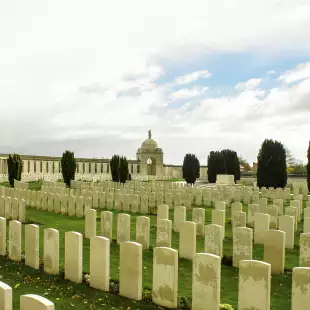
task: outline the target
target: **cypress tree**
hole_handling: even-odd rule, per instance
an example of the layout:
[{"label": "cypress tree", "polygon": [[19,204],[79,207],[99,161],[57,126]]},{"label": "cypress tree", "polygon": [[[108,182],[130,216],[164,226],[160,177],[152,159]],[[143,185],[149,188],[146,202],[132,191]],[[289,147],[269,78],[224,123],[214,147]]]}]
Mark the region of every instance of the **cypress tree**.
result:
[{"label": "cypress tree", "polygon": [[224,164],[223,155],[221,152],[215,151],[211,151],[208,157],[208,169],[207,173],[208,175],[208,179],[209,183],[215,183],[217,174],[225,174],[226,172],[225,173],[226,170]]},{"label": "cypress tree", "polygon": [[21,181],[21,177],[23,169],[23,162],[19,154],[13,154],[13,156],[11,155],[10,154],[7,160],[8,172],[8,179],[11,187],[14,187],[14,180],[16,180]]},{"label": "cypress tree", "polygon": [[113,182],[119,182],[120,178],[119,173],[119,168],[120,156],[118,155],[113,155],[110,161],[110,169],[112,177]]},{"label": "cypress tree", "polygon": [[223,165],[225,172],[225,174],[233,174],[234,170],[234,160],[233,153],[232,151],[228,149],[225,149],[221,151],[221,153],[223,160]]},{"label": "cypress tree", "polygon": [[280,187],[284,188],[287,183],[287,173],[286,156],[286,152],[284,147],[281,142],[270,140],[272,139],[266,139],[262,144],[261,148],[258,153],[257,172],[257,184],[260,188],[263,187],[269,188],[270,186],[275,188]]},{"label": "cypress tree", "polygon": [[235,177],[235,181],[239,181],[241,178],[241,174],[240,165],[239,158],[236,152],[235,153],[235,175],[234,173]]},{"label": "cypress tree", "polygon": [[309,144],[307,154],[308,161],[307,166],[307,178],[308,190],[310,193],[310,141]]},{"label": "cypress tree", "polygon": [[241,178],[240,166],[238,156],[236,152],[228,149],[225,149],[221,151],[211,151],[208,157],[208,180],[211,184],[216,182],[217,175],[225,174],[234,175],[235,182]]},{"label": "cypress tree", "polygon": [[[226,162],[224,158],[224,153],[221,151],[216,151],[215,154],[216,155],[215,160],[215,172],[217,176],[217,174],[227,174],[227,168]],[[215,175],[215,180],[216,178],[217,177]]]},{"label": "cypress tree", "polygon": [[207,172],[208,180],[209,183],[215,183],[216,181],[217,170],[216,163],[217,165],[217,160],[218,152],[212,151],[211,151],[208,157],[208,162],[207,164],[208,168]]},{"label": "cypress tree", "polygon": [[182,170],[183,177],[187,183],[191,184],[195,184],[198,175],[199,177],[200,173],[200,165],[199,161],[195,155],[193,154],[189,154],[189,153],[185,155],[183,163]]},{"label": "cypress tree", "polygon": [[240,180],[240,165],[237,153],[234,151],[227,149],[221,151],[223,158],[224,167],[225,171],[225,174],[234,175],[234,181]]},{"label": "cypress tree", "polygon": [[129,179],[129,175],[128,162],[126,158],[126,157],[121,156],[119,163],[119,182],[124,183]]},{"label": "cypress tree", "polygon": [[66,183],[70,188],[71,183],[72,182],[70,181],[75,179],[76,166],[77,166],[76,160],[74,156],[74,152],[71,152],[67,150],[67,151],[64,152],[61,159],[61,170],[63,177],[64,183]]}]

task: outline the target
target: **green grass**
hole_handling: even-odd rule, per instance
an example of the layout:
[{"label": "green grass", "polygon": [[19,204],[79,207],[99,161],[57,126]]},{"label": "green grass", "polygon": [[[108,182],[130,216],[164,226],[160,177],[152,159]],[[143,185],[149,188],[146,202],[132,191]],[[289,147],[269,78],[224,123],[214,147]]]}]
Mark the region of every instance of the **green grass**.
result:
[{"label": "green grass", "polygon": [[[41,181],[35,182],[36,181],[32,182],[29,182],[29,189],[32,190],[41,190],[41,187],[43,183],[42,179]],[[10,186],[9,182],[2,182],[4,183],[0,183],[0,186],[10,187]]]},{"label": "green grass", "polygon": [[[54,228],[59,230],[60,234],[60,265],[62,269],[64,265],[64,237],[66,231],[75,231],[84,233],[84,219],[75,217],[71,217],[39,210],[32,208],[27,208],[27,221],[37,223],[40,227],[40,257],[42,257],[43,245],[43,234],[45,228]],[[286,250],[285,266],[286,270],[284,275],[272,275],[271,298],[271,310],[289,310],[291,306],[291,269],[299,265],[299,247],[295,246],[294,250]],[[228,208],[226,214],[225,240],[223,246],[223,254],[228,257],[228,263],[222,264],[221,275],[221,302],[230,304],[237,310],[238,286],[238,269],[232,267],[229,261],[232,254],[232,233],[230,221],[230,209]],[[72,293],[68,291],[69,296],[62,296],[61,303],[56,300],[58,286],[65,289],[69,286],[80,292],[81,296],[85,296],[86,301],[89,303],[91,299],[89,296],[98,296],[109,299],[106,293],[96,291],[86,286],[86,284],[80,285],[74,285],[63,280],[57,280],[57,276],[55,282],[60,284],[46,296],[56,303],[56,309],[67,309],[70,305]],[[179,259],[179,296],[189,299],[191,298],[192,282],[192,262],[184,259]],[[143,252],[143,287],[149,290],[152,286],[152,274],[153,254],[152,249]],[[111,252],[110,273],[111,279],[117,282],[119,278],[119,247],[114,240],[111,244]],[[83,271],[89,274],[89,240],[83,239]],[[151,227],[150,240],[151,246],[155,246],[156,234],[156,215],[149,215],[151,222]],[[253,245],[253,259],[263,260],[263,246],[259,245]],[[136,217],[141,214],[132,214],[131,215],[131,240],[135,240],[135,231]],[[197,235],[197,252],[203,252],[204,246],[204,238]],[[32,289],[31,286],[27,292],[42,295],[44,289],[44,285],[38,284],[38,288]],[[172,238],[172,246],[175,250],[179,248],[179,238],[177,233],[173,233]],[[135,302],[120,298],[115,309],[122,309],[122,304]],[[116,238],[116,229],[117,211],[113,211],[114,216],[113,231],[113,239]],[[206,224],[211,223],[211,208],[206,208]],[[295,244],[299,244],[299,237],[301,230],[301,222],[295,235]],[[29,268],[22,268],[24,274],[35,274],[36,272]],[[8,280],[2,280],[10,285],[10,281],[15,281],[14,274],[12,270],[12,280],[8,275]],[[101,209],[98,211],[97,234],[99,235],[100,224],[99,219]],[[187,221],[192,219],[192,211],[187,211]],[[41,272],[40,279],[52,279]],[[97,309],[98,304],[92,308],[87,303],[84,309]],[[31,189],[39,188],[37,184],[34,183],[29,185]],[[139,309],[143,309],[144,303],[135,303]],[[171,210],[169,216],[173,221],[173,211]],[[111,299],[109,302],[113,303],[115,296],[111,295]],[[6,262],[7,265],[14,266],[14,263]],[[247,205],[244,205],[244,211],[247,212]],[[17,292],[13,298],[16,301]],[[148,309],[151,309],[151,305],[147,305]]]},{"label": "green grass", "polygon": [[13,309],[20,309],[19,304],[19,299],[21,295],[28,294],[36,294],[44,297],[55,303],[55,309],[134,309],[138,310],[153,309],[157,309],[156,306],[148,302],[138,302],[122,297],[118,295],[118,284],[111,285],[113,293],[107,293],[92,289],[85,283],[81,284],[75,284],[64,279],[63,272],[58,276],[49,276],[41,270],[35,270],[26,266],[22,263],[16,263],[4,257],[0,256],[0,280],[13,288]]}]

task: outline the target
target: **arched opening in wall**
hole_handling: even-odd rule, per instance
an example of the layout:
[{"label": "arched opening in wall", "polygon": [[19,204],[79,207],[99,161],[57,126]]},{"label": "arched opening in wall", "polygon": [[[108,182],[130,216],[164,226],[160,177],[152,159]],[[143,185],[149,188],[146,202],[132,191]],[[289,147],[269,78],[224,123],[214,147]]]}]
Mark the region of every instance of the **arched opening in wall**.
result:
[{"label": "arched opening in wall", "polygon": [[148,159],[147,162],[147,174],[150,175],[154,175],[155,177],[156,173],[156,162],[155,158],[152,157]]}]

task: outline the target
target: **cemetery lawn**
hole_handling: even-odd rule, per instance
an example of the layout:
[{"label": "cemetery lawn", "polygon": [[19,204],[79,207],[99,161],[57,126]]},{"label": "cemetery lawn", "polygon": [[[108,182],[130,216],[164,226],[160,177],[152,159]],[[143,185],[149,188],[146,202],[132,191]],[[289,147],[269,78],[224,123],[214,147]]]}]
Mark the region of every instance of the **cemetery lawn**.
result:
[{"label": "cemetery lawn", "polygon": [[[59,230],[60,234],[60,267],[63,268],[64,264],[64,237],[66,231],[76,231],[84,234],[84,218],[73,217],[37,210],[33,208],[27,208],[27,221],[31,223],[37,223],[40,227],[40,257],[43,257],[43,236],[44,228],[54,228]],[[299,265],[299,248],[291,250],[286,250],[286,275],[272,276],[271,309],[276,310],[286,310],[290,309],[291,281],[291,269]],[[232,245],[232,238],[231,225],[226,222],[226,237],[224,243],[223,254],[227,256],[226,263],[224,257],[221,272],[221,302],[230,304],[237,310],[238,286],[238,269],[231,267]],[[180,259],[179,264],[179,296],[191,299],[192,267],[192,262],[184,259]],[[152,288],[152,274],[153,254],[152,249],[143,253],[143,287]],[[112,280],[118,281],[119,277],[119,247],[114,239],[111,243],[111,262],[110,275]],[[89,273],[89,251],[90,247],[88,239],[83,239],[83,269],[85,273]],[[151,228],[150,241],[152,246],[155,246],[156,236],[156,216],[150,215],[151,221]],[[255,245],[253,249],[253,259],[263,260],[263,246],[259,245]],[[131,214],[131,240],[135,240],[135,230],[136,218],[139,214]],[[197,252],[203,252],[204,246],[204,237],[197,236]],[[178,250],[178,234],[173,232],[172,243],[172,247]],[[116,216],[118,212],[113,211],[114,215],[113,230],[113,237],[116,238]],[[206,216],[206,223],[210,223],[211,219],[211,209],[207,209]],[[100,235],[100,212],[98,212],[97,225],[97,235]],[[298,232],[296,238],[296,244],[299,244],[299,236],[300,232]],[[187,219],[191,220],[191,212],[187,212]],[[173,214],[170,210],[170,219],[173,219]],[[90,288],[89,291],[94,291]]]},{"label": "cemetery lawn", "polygon": [[35,270],[26,266],[22,263],[16,263],[5,257],[0,256],[0,280],[12,287],[13,291],[13,309],[20,309],[20,296],[26,294],[36,294],[45,297],[55,303],[55,309],[81,309],[85,310],[94,309],[134,309],[136,310],[157,309],[157,306],[144,302],[138,302],[125,298],[121,297],[117,294],[107,293],[92,289],[86,284],[77,284],[64,280],[63,274],[56,276],[49,276],[42,270]]},{"label": "cemetery lawn", "polygon": [[[84,219],[62,215],[27,207],[26,216],[27,223],[33,223],[40,226],[40,258],[43,258],[43,234],[45,228],[54,228],[59,230],[60,234],[60,267],[63,271],[64,261],[64,242],[65,232],[70,231],[75,231],[84,234]],[[291,309],[291,298],[292,268],[299,266],[299,245],[299,236],[302,231],[302,222],[301,222],[295,235],[295,248],[292,250],[286,249],[285,266],[286,270],[284,275],[272,275],[271,286],[271,310],[287,310]],[[230,304],[237,310],[238,296],[238,269],[231,266],[232,246],[232,234],[230,220],[230,207],[226,212],[226,217],[225,238],[223,246],[223,252],[224,256],[222,261],[221,276],[221,304],[227,303]],[[56,303],[56,309],[69,309],[74,291],[79,292],[83,292],[86,299],[90,296],[101,298],[105,300],[112,300],[116,295],[100,292],[90,288],[86,284],[80,285],[74,285],[73,283],[62,280],[59,282],[64,283],[65,291],[69,287],[73,287],[72,291],[68,291],[68,296],[60,296],[64,300],[60,303],[55,301],[57,294],[57,288],[53,288],[47,297]],[[179,259],[179,296],[186,298],[190,305],[192,285],[192,262],[184,259]],[[110,266],[110,276],[113,281],[118,282],[119,276],[119,247],[116,243],[116,230],[117,226],[116,221],[118,212],[113,210],[113,240],[111,243]],[[152,285],[152,276],[153,254],[152,249],[143,252],[143,287],[148,295]],[[88,239],[83,239],[83,271],[89,274],[89,251],[90,247]],[[150,237],[150,244],[154,248],[156,239],[156,215],[147,215],[151,218]],[[259,260],[263,260],[263,245],[253,245],[253,259]],[[141,215],[137,213],[133,214],[128,212],[131,216],[131,240],[135,241],[135,236],[136,216]],[[197,236],[197,253],[204,251],[204,240],[203,236]],[[179,240],[178,233],[173,232],[172,239],[172,248],[179,249]],[[144,303],[137,303],[123,298],[119,298],[120,302],[126,302],[136,305],[138,310],[143,308]],[[206,208],[206,224],[211,223],[211,208]],[[97,210],[97,235],[100,235],[100,210]],[[31,287],[27,293],[42,294],[42,288],[39,283],[39,288],[32,290]],[[38,272],[30,268],[24,267],[22,273],[25,275]],[[45,279],[51,279],[56,277],[50,277],[42,273],[39,275]],[[191,220],[192,216],[191,211],[187,211],[187,220]],[[170,209],[169,219],[173,220],[173,211]],[[29,187],[32,189],[38,188],[35,182]],[[20,294],[14,291],[14,302]],[[98,309],[96,308],[90,308],[90,304],[86,304],[85,309]],[[2,281],[10,284],[10,280],[4,279]],[[150,309],[153,307],[149,303],[146,308]],[[16,277],[16,273],[12,272],[14,281]],[[247,205],[244,205],[244,211],[247,212]],[[82,305],[84,299],[79,299]],[[137,309],[132,306],[128,305],[132,309]],[[6,264],[15,264],[11,262]]]}]

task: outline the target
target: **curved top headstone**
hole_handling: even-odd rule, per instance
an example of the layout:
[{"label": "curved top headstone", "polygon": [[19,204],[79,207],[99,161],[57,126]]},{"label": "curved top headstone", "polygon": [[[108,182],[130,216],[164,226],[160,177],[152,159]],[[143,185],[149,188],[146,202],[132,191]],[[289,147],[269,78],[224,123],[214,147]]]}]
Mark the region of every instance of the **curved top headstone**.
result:
[{"label": "curved top headstone", "polygon": [[27,294],[29,295],[24,295],[20,296],[20,310],[27,310],[31,309],[40,310],[55,310],[54,303],[44,297],[32,294]]}]

